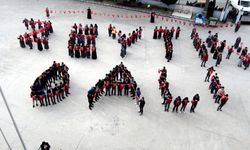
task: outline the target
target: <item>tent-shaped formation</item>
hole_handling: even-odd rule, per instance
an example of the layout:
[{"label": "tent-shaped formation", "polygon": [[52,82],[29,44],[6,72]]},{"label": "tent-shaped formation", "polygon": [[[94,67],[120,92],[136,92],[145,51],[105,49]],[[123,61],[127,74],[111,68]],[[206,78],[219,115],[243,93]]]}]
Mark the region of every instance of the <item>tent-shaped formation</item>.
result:
[{"label": "tent-shaped formation", "polygon": [[92,109],[93,105],[93,103],[99,100],[101,96],[105,95],[106,96],[123,96],[121,95],[129,96],[129,95],[134,99],[136,100],[136,104],[138,104],[141,95],[140,88],[137,87],[137,84],[130,72],[125,65],[121,62],[118,66],[117,64],[108,74],[107,73],[104,79],[99,79],[99,81],[89,90],[87,95],[89,103],[89,109]]}]

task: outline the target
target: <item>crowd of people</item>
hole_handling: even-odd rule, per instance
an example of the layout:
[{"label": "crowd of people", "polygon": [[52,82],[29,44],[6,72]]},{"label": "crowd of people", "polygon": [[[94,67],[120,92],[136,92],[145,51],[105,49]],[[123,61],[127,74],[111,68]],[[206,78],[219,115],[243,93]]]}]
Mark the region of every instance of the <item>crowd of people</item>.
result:
[{"label": "crowd of people", "polygon": [[[216,60],[215,66],[218,67],[216,66],[220,65],[223,57],[222,56],[223,52],[227,45],[226,40],[219,42],[218,36],[218,32],[213,35],[212,36],[211,31],[208,32],[208,36],[206,39],[206,41],[202,41],[202,40],[199,36],[198,31],[197,33],[196,28],[193,28],[191,35],[191,39],[193,39],[193,45],[196,50],[197,52],[198,50],[198,56],[200,57],[201,61],[201,67],[205,67],[205,65],[208,60],[209,56],[208,52],[208,48],[210,48],[210,53],[213,54],[212,58]],[[230,59],[231,54],[236,51],[236,55],[240,55],[239,58],[238,67],[242,67],[242,65],[244,66],[244,70],[245,70],[249,67],[250,59],[250,52],[248,55],[248,49],[247,47],[243,48],[242,46],[243,44],[240,37],[238,37],[235,42],[235,44],[231,46],[227,46],[227,54],[225,58],[228,59]],[[220,45],[217,44],[219,43]]]},{"label": "crowd of people", "polygon": [[98,26],[97,24],[93,25],[93,24],[82,26],[82,24],[77,25],[76,22],[72,27],[72,29],[69,35],[68,46],[68,52],[69,56],[77,58],[86,58],[91,59],[89,58],[96,59],[97,59],[96,43],[96,39],[98,36]]},{"label": "crowd of people", "polygon": [[43,72],[39,77],[37,77],[33,84],[30,88],[31,88],[31,93],[30,95],[33,101],[33,107],[38,106],[39,102],[41,107],[44,106],[53,105],[60,102],[63,99],[65,99],[65,96],[68,97],[69,91],[69,81],[68,67],[62,62],[61,64],[54,61],[51,67]]},{"label": "crowd of people", "polygon": [[178,39],[180,35],[180,27],[177,27],[176,30],[173,26],[171,29],[166,28],[168,27],[162,28],[162,26],[159,27],[159,28],[156,26],[153,33],[153,39],[161,39],[163,37],[165,44],[165,52],[166,50],[165,58],[166,58],[168,62],[172,59],[173,51],[173,46],[172,39],[174,36],[175,33],[175,39]]},{"label": "crowd of people", "polygon": [[[164,105],[164,111],[167,111],[168,113],[171,104],[173,100],[173,107],[172,112],[174,112],[178,113],[179,107],[181,105],[180,111],[183,112],[185,112],[186,107],[188,104],[190,102],[188,97],[184,97],[182,100],[181,96],[177,96],[174,101],[171,93],[169,89],[169,82],[167,82],[167,71],[165,67],[162,67],[164,68],[160,70],[159,68],[158,73],[160,73],[160,76],[158,81],[159,83],[159,88],[161,91],[161,96],[163,99],[162,105]],[[199,94],[195,94],[191,102],[190,114],[195,112],[195,109],[200,99],[200,98]]]},{"label": "crowd of people", "polygon": [[106,96],[122,96],[124,93],[125,97],[130,95],[135,100],[135,104],[139,107],[139,112],[141,116],[143,113],[143,108],[145,104],[145,101],[141,94],[140,88],[138,87],[136,82],[131,74],[127,69],[122,62],[118,65],[117,65],[107,74],[106,75],[104,79],[99,79],[99,81],[89,90],[87,95],[89,104],[89,108],[91,111],[94,106],[94,103],[98,101],[99,100],[101,96],[105,95]]},{"label": "crowd of people", "polygon": [[115,26],[111,26],[113,25],[111,23],[108,28],[108,33],[109,37],[113,37],[111,38],[116,39],[116,35],[118,38],[118,43],[122,44],[121,45],[121,51],[120,55],[123,59],[126,55],[127,46],[128,47],[132,47],[130,46],[139,40],[137,39],[141,39],[142,35],[142,28],[140,27],[134,30],[130,33],[128,33],[128,36],[120,30],[117,33],[117,30]]},{"label": "crowd of people", "polygon": [[33,42],[36,42],[37,44],[37,49],[41,51],[44,49],[48,50],[49,48],[49,40],[48,38],[51,33],[53,33],[53,29],[52,24],[50,21],[39,21],[41,20],[35,21],[32,17],[29,21],[26,17],[23,21],[24,25],[28,31],[30,27],[33,30],[29,33],[25,32],[25,34],[23,35],[19,35],[18,39],[20,43],[20,47],[23,48],[30,47],[28,48],[33,49]]},{"label": "crowd of people", "polygon": [[[205,82],[210,82],[209,88],[209,89],[211,93],[212,95],[213,93],[213,99],[215,99],[215,103],[218,103],[219,105],[217,109],[217,111],[222,111],[222,107],[226,104],[229,98],[229,95],[225,93],[225,89],[224,86],[222,86],[217,73],[215,73],[215,71],[213,67],[211,67],[207,69],[207,74],[205,78]],[[209,80],[210,78],[210,81]]]}]

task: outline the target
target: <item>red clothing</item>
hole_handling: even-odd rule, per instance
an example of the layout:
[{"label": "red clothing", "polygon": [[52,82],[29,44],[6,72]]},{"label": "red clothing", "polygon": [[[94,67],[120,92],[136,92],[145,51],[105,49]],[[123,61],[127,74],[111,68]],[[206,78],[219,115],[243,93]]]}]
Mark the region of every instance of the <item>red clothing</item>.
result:
[{"label": "red clothing", "polygon": [[208,53],[204,54],[202,59],[204,60],[202,61],[208,61],[208,54],[206,54]]},{"label": "red clothing", "polygon": [[120,84],[119,88],[122,90],[124,88],[124,84]]},{"label": "red clothing", "polygon": [[172,97],[168,97],[166,100],[166,103],[169,104],[172,102]]},{"label": "red clothing", "polygon": [[228,100],[228,97],[226,96],[223,96],[223,98],[222,96],[220,100],[222,101],[220,102],[225,104]]},{"label": "red clothing", "polygon": [[113,90],[115,87],[116,89],[116,84],[114,82],[112,85]]}]

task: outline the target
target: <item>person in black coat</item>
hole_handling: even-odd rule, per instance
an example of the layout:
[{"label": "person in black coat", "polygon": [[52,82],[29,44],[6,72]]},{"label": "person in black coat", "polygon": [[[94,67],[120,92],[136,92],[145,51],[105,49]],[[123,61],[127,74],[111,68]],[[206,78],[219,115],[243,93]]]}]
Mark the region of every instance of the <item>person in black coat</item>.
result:
[{"label": "person in black coat", "polygon": [[93,101],[94,103],[93,99],[96,92],[96,87],[92,87],[88,92],[88,96],[87,94],[89,104],[89,108],[91,111],[93,106],[94,108]]},{"label": "person in black coat", "polygon": [[191,100],[192,105],[190,109],[190,113],[194,113],[195,111],[194,110],[196,107],[200,99],[199,94],[196,94],[193,98],[192,102]]},{"label": "person in black coat", "polygon": [[157,37],[158,27],[156,26],[154,30],[153,39],[157,39]]},{"label": "person in black coat", "polygon": [[145,101],[143,96],[139,102],[139,105],[140,111],[139,112],[141,116],[143,113],[143,109],[145,105]]},{"label": "person in black coat", "polygon": [[42,51],[43,49],[43,47],[41,43],[41,39],[39,38],[37,38],[37,46],[38,50]]},{"label": "person in black coat", "polygon": [[172,111],[174,112],[174,111],[178,112],[178,107],[180,106],[181,102],[181,97],[179,96],[175,99],[174,104],[174,106]]},{"label": "person in black coat", "polygon": [[87,10],[87,19],[91,19],[91,9],[89,7]]},{"label": "person in black coat", "polygon": [[20,43],[20,47],[23,48],[25,48],[26,47],[24,42],[24,38],[21,34],[18,38]]},{"label": "person in black coat", "polygon": [[48,142],[43,141],[42,144],[41,144],[39,149],[44,150],[50,150],[50,146]]},{"label": "person in black coat", "polygon": [[92,59],[97,59],[97,56],[96,47],[93,46],[92,49]]},{"label": "person in black coat", "polygon": [[155,12],[151,12],[151,14],[150,23],[154,23],[155,21]]}]

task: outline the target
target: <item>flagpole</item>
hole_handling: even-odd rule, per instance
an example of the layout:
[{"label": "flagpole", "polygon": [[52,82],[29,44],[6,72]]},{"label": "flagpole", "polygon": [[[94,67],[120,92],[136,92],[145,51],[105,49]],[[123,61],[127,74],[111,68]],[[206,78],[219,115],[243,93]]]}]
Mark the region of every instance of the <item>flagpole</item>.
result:
[{"label": "flagpole", "polygon": [[4,102],[7,108],[7,109],[12,121],[16,131],[22,144],[24,150],[28,150],[27,149],[22,138],[17,126],[17,125],[12,114],[7,102],[2,90],[1,85],[0,87],[0,92]]},{"label": "flagpole", "polygon": [[3,132],[1,128],[0,127],[0,131],[5,141],[8,146],[9,149],[12,150]]}]

